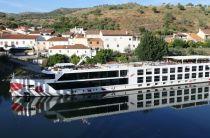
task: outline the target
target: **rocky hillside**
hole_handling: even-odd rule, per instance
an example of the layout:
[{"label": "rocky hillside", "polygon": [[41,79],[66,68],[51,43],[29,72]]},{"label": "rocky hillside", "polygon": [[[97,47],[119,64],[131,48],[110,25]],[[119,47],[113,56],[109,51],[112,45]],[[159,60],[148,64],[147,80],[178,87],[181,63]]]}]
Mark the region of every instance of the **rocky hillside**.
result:
[{"label": "rocky hillside", "polygon": [[[50,26],[59,21],[60,17],[70,17],[70,18],[74,17],[77,19],[81,20],[82,23],[74,23],[77,25],[83,25],[89,23],[88,21],[101,20],[107,18],[117,24],[118,24],[120,29],[125,29],[138,31],[138,28],[145,28],[158,31],[163,33],[167,28],[167,31],[184,31],[193,32],[197,31],[199,27],[205,27],[210,25],[210,8],[206,6],[199,5],[193,6],[189,4],[188,6],[176,5],[177,6],[166,4],[168,5],[163,5],[158,7],[150,6],[142,6],[135,3],[127,3],[129,4],[115,5],[107,5],[99,6],[91,8],[79,9],[73,9],[63,8],[47,13],[24,13],[16,15],[7,15],[14,18],[19,21],[36,25]],[[86,28],[91,28],[96,24],[88,26]]]}]

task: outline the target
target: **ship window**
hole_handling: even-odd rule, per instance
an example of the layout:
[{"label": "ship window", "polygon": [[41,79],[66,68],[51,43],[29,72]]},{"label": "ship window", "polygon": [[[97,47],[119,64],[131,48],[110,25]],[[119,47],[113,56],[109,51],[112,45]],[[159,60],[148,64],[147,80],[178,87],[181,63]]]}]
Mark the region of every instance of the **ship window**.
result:
[{"label": "ship window", "polygon": [[146,71],[147,76],[148,75],[152,74],[152,70],[148,69]]},{"label": "ship window", "polygon": [[177,97],[177,102],[182,102],[182,97]]},{"label": "ship window", "polygon": [[207,92],[209,91],[209,87],[205,87],[204,91]]},{"label": "ship window", "polygon": [[195,100],[196,96],[195,98],[195,95],[192,95],[191,98],[191,100]]},{"label": "ship window", "polygon": [[178,79],[182,79],[182,74],[178,74],[177,78],[178,76]]},{"label": "ship window", "polygon": [[189,67],[185,67],[185,72],[189,72],[190,70],[190,68]]},{"label": "ship window", "polygon": [[167,92],[162,92],[162,97],[166,97],[167,96]]},{"label": "ship window", "polygon": [[143,83],[143,77],[138,77],[138,83]]},{"label": "ship window", "polygon": [[203,77],[203,73],[199,73],[199,78],[202,78]]},{"label": "ship window", "polygon": [[170,68],[170,73],[175,73],[175,68]]},{"label": "ship window", "polygon": [[155,76],[154,79],[155,82],[160,81],[160,76]]},{"label": "ship window", "polygon": [[144,73],[144,71],[143,70],[139,70],[137,71],[138,75],[143,75]]},{"label": "ship window", "polygon": [[160,74],[160,68],[155,68],[154,73],[156,74]]},{"label": "ship window", "polygon": [[152,97],[151,93],[147,93],[149,94],[146,94],[146,99],[151,99]]},{"label": "ship window", "polygon": [[196,71],[197,70],[197,66],[192,66],[192,71]]},{"label": "ship window", "polygon": [[210,69],[208,65],[206,65],[205,68],[205,70],[209,70]]},{"label": "ship window", "polygon": [[76,73],[67,73],[62,76],[58,79],[58,81],[71,80],[87,79],[102,78],[114,77],[118,77],[119,76],[118,72],[120,71],[104,71],[102,72],[92,72]]},{"label": "ship window", "polygon": [[80,88],[95,87],[104,86],[115,85],[128,84],[128,78],[122,78],[120,79],[114,79],[100,80],[88,81],[72,82],[56,83],[50,83],[48,84],[56,90],[69,89]]},{"label": "ship window", "polygon": [[170,91],[170,96],[175,96],[175,91]]},{"label": "ship window", "polygon": [[155,106],[159,105],[159,100],[155,100],[154,103],[154,105],[157,105]]},{"label": "ship window", "polygon": [[120,76],[123,77],[127,76],[127,72],[129,71],[125,70],[121,70],[120,72]]},{"label": "ship window", "polygon": [[205,72],[205,77],[209,77],[209,72]]},{"label": "ship window", "polygon": [[142,94],[137,96],[137,100],[143,100],[143,95]]},{"label": "ship window", "polygon": [[199,71],[203,71],[203,66],[199,66]]},{"label": "ship window", "polygon": [[170,75],[170,80],[175,80],[175,75]]},{"label": "ship window", "polygon": [[177,90],[177,95],[182,95],[182,90]]},{"label": "ship window", "polygon": [[183,70],[183,68],[182,67],[178,67],[178,72],[182,72]]},{"label": "ship window", "polygon": [[198,93],[202,93],[202,88],[198,88]]},{"label": "ship window", "polygon": [[170,103],[174,103],[175,99],[174,98],[170,98],[170,102],[169,100]]},{"label": "ship window", "polygon": [[159,98],[160,97],[159,93],[154,93],[154,98]]},{"label": "ship window", "polygon": [[196,93],[196,89],[194,88],[192,89],[191,90],[191,94],[195,94]]},{"label": "ship window", "polygon": [[184,101],[188,101],[189,100],[189,96],[185,96],[184,99]]},{"label": "ship window", "polygon": [[168,69],[167,68],[163,68],[162,71],[163,75],[164,74],[168,73]]},{"label": "ship window", "polygon": [[162,99],[162,104],[167,104],[167,99]]},{"label": "ship window", "polygon": [[167,81],[168,77],[169,76],[162,76],[162,81]]},{"label": "ship window", "polygon": [[152,78],[153,77],[150,76],[146,77],[146,82],[152,82]]},{"label": "ship window", "polygon": [[189,79],[189,73],[188,73],[186,74],[185,75],[185,79]]},{"label": "ship window", "polygon": [[192,73],[192,78],[196,78],[196,73]]},{"label": "ship window", "polygon": [[184,89],[184,94],[186,94],[184,95],[189,94],[189,89]]}]

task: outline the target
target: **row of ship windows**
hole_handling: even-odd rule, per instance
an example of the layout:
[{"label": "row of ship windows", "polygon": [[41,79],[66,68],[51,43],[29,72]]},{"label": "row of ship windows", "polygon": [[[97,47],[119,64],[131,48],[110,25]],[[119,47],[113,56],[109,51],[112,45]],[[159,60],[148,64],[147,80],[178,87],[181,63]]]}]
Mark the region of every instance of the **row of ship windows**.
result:
[{"label": "row of ship windows", "polygon": [[[199,73],[198,72],[198,76],[197,73],[193,73],[191,74],[191,78],[203,78],[205,76],[205,77],[209,77],[209,72],[205,72],[205,74],[203,72]],[[147,76],[146,78],[146,82],[152,82],[153,79],[154,81],[155,82],[161,81],[160,80],[160,76],[156,76],[152,77],[153,76]],[[188,79],[190,78],[190,74],[188,73],[186,74],[178,74],[177,76],[177,80]],[[162,76],[162,81],[168,81],[168,79],[171,80],[176,80],[176,75],[170,75],[170,77],[166,76]],[[144,78],[146,77],[138,77],[137,80],[138,83],[142,83],[144,82]]]},{"label": "row of ship windows", "polygon": [[[201,94],[197,95],[197,98],[196,97],[196,95],[186,96],[183,97],[185,98],[181,97],[173,98],[158,100],[160,99],[154,100],[154,105],[161,105],[161,103],[164,104],[170,103],[181,102],[185,102],[190,100],[194,100],[198,99],[197,100],[205,99],[209,97],[209,94],[205,94],[204,96]],[[137,107],[142,107],[144,106],[144,102],[138,102],[137,105]],[[151,105],[152,103],[152,101],[146,101],[146,105]]]},{"label": "row of ship windows", "polygon": [[[184,94],[185,95],[189,95],[191,92],[191,94],[195,94],[196,92],[196,88],[192,88],[190,93],[190,89],[178,90],[175,92],[176,91],[162,92],[163,93],[158,92],[154,93],[154,98],[160,98],[161,96],[164,97],[171,96],[175,96],[175,95],[179,96]],[[209,91],[209,87],[205,87],[204,89],[204,91],[203,88],[198,88],[197,91],[198,94],[203,93],[203,91],[206,92],[204,93],[208,93]],[[142,100],[144,99],[144,95],[142,94],[138,95],[137,98],[138,100]],[[146,95],[146,99],[152,99],[152,95],[151,93],[147,93]]]},{"label": "row of ship windows", "polygon": [[[192,66],[191,71],[203,71],[204,69],[205,68],[205,70],[209,70],[210,69],[208,65],[205,65],[205,67],[204,66],[200,65],[201,66]],[[169,72],[171,73],[175,73],[176,72],[176,68],[170,68],[170,72],[168,68],[162,68],[162,74],[165,74]],[[183,71],[188,72],[190,72],[190,68],[188,67],[182,68],[184,67],[177,67],[177,72],[185,72]],[[155,68],[154,70],[154,74],[160,74],[161,70],[160,68]],[[139,75],[144,75],[144,70],[142,69],[140,70],[138,70],[137,73]],[[147,75],[152,74],[152,70],[146,70],[146,73]]]}]

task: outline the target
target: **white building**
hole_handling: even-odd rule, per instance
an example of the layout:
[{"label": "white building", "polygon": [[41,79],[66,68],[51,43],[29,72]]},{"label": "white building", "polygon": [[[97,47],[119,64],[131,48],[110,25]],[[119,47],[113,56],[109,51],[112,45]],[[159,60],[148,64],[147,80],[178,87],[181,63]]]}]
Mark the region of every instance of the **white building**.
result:
[{"label": "white building", "polygon": [[9,35],[4,35],[0,36],[0,47],[10,47],[19,48],[23,47],[32,48],[36,46],[38,41],[39,41],[43,40],[42,36],[32,35],[34,36],[29,35],[13,34],[7,34]]},{"label": "white building", "polygon": [[85,55],[89,57],[95,56],[96,54],[95,50],[91,50],[91,49],[83,45],[79,44],[74,44],[76,45],[60,45],[54,46],[49,48],[48,53],[49,57],[50,56],[57,54],[60,54],[69,56],[69,57],[75,54],[75,55],[80,56],[80,57]]},{"label": "white building", "polygon": [[125,53],[125,50],[128,49],[133,50],[137,47],[140,42],[140,41],[139,37],[136,37],[131,33],[127,31],[119,30],[101,30],[100,33],[101,38],[103,41],[104,47],[103,45],[104,49],[111,49],[115,51],[118,51],[122,53]]},{"label": "white building", "polygon": [[58,45],[69,45],[69,41],[68,38],[62,37],[53,37],[49,39],[45,42],[45,48],[48,49],[51,47]]},{"label": "white building", "polygon": [[196,34],[204,40],[206,40],[210,39],[210,28],[206,28],[208,29],[199,29],[199,32]]}]

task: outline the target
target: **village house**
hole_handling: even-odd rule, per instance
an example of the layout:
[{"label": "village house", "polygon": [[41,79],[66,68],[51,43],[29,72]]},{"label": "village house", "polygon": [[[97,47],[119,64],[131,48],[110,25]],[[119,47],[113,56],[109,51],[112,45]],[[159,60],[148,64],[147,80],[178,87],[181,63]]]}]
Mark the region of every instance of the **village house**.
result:
[{"label": "village house", "polygon": [[60,54],[69,56],[69,57],[73,55],[76,55],[80,57],[85,55],[86,56],[90,57],[95,56],[96,53],[94,49],[93,51],[92,49],[81,44],[77,44],[73,45],[57,45],[49,48],[48,53],[49,57],[50,56],[57,54]]},{"label": "village house", "polygon": [[8,47],[21,48],[25,47],[23,48],[34,48],[37,44],[37,42],[43,40],[42,36],[34,35],[33,36],[29,35],[15,34],[7,34],[9,35],[4,35],[0,36],[0,47]]},{"label": "village house", "polygon": [[69,41],[68,38],[62,37],[53,37],[49,39],[45,42],[45,49],[49,49],[51,47],[58,45],[69,45]]},{"label": "village house", "polygon": [[198,34],[194,33],[174,33],[172,37],[170,36],[165,37],[166,42],[170,43],[174,41],[176,39],[180,39],[184,41],[189,41],[198,42],[202,42],[205,40],[201,38]]},{"label": "village house", "polygon": [[122,52],[120,53],[125,53],[126,51],[126,49],[133,50],[137,47],[140,42],[140,38],[131,33],[127,31],[119,30],[101,30],[100,33],[101,38],[103,42],[103,45],[104,49],[111,49],[115,51]]},{"label": "village house", "polygon": [[209,39],[210,39],[210,26],[209,28],[203,29],[200,28],[198,33],[196,34],[203,39],[205,41]]}]

